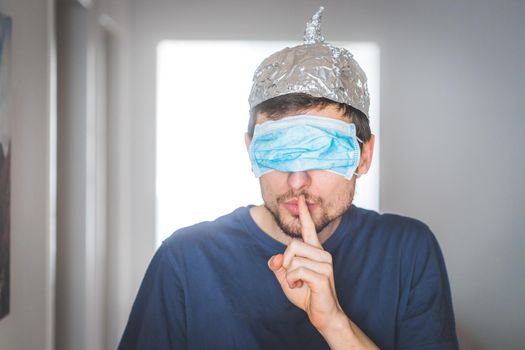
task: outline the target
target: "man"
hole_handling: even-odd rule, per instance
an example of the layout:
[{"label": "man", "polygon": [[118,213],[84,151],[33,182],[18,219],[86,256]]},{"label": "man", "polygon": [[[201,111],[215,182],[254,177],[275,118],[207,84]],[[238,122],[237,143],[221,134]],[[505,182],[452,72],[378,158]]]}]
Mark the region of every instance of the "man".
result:
[{"label": "man", "polygon": [[254,175],[259,177],[264,205],[243,207],[212,222],[205,222],[177,231],[159,247],[146,273],[121,342],[119,349],[458,349],[450,293],[443,259],[435,238],[425,225],[415,220],[394,215],[384,215],[351,206],[357,178],[368,171],[372,160],[374,141],[368,122],[368,95],[365,75],[348,51],[325,44],[319,32],[320,9],[307,26],[304,45],[279,51],[265,60],[256,71],[250,99],[251,115],[246,141]]}]

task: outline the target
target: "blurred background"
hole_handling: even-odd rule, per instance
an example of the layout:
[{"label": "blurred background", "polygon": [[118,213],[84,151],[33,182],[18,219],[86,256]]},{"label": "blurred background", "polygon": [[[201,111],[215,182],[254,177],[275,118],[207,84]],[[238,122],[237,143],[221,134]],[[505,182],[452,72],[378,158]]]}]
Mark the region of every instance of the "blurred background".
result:
[{"label": "blurred background", "polygon": [[[11,170],[11,258],[10,314],[0,320],[0,349],[73,349],[84,350],[116,349],[143,273],[162,236],[179,224],[168,222],[159,234],[160,216],[176,219],[193,215],[198,208],[186,213],[170,205],[195,206],[203,198],[222,203],[225,195],[214,195],[208,188],[229,189],[224,193],[241,194],[240,199],[220,209],[223,214],[257,199],[256,183],[247,170],[237,170],[223,164],[247,164],[242,133],[247,124],[247,89],[244,96],[231,95],[225,106],[217,104],[216,94],[221,85],[212,85],[208,68],[224,69],[226,62],[243,62],[250,55],[221,49],[200,52],[197,67],[178,63],[159,77],[161,42],[211,43],[242,41],[259,48],[258,43],[301,41],[305,22],[322,4],[326,8],[323,20],[323,35],[330,41],[369,46],[376,78],[375,113],[381,144],[376,163],[377,179],[363,205],[419,218],[432,228],[442,247],[450,278],[461,349],[522,349],[525,342],[525,134],[525,0],[482,1],[478,0],[350,0],[346,1],[274,0],[259,1],[103,0],[0,0],[0,13],[12,17]],[[188,156],[197,143],[211,149],[219,144],[239,150],[223,163],[197,169],[207,158]],[[190,195],[164,207],[159,199],[159,185],[171,182],[190,190]],[[173,154],[161,145],[162,115],[175,122],[172,140],[181,140],[181,133],[192,136],[175,147]],[[182,92],[201,98],[182,114],[160,111],[172,88],[172,109],[190,104]],[[200,135],[230,127],[241,134],[214,141]],[[169,178],[161,179],[161,155],[176,165]],[[215,116],[199,124],[179,124],[178,121]],[[174,80],[163,88],[159,82],[169,74]],[[240,78],[248,86],[251,78],[239,69]],[[180,53],[197,50],[183,45]],[[246,186],[235,180],[246,177]],[[233,184],[224,184],[226,178],[234,179]]]}]

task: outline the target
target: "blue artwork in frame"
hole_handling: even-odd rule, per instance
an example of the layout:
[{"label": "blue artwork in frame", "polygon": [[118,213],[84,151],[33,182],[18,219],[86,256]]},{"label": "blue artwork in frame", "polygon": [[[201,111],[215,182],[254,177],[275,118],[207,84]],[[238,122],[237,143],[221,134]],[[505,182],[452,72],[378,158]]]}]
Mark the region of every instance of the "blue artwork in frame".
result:
[{"label": "blue artwork in frame", "polygon": [[11,51],[11,36],[12,22],[11,18],[0,13],[0,319],[7,315],[10,309],[10,164],[11,155],[10,116],[11,112],[10,107],[10,97]]}]

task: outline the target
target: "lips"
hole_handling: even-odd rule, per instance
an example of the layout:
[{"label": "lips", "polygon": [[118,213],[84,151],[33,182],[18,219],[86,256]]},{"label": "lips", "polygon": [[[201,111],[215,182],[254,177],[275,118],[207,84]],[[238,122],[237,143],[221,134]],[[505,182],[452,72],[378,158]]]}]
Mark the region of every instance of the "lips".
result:
[{"label": "lips", "polygon": [[[283,203],[283,206],[294,216],[299,216],[298,200],[297,198],[293,198],[289,200],[288,200]],[[314,202],[307,201],[307,206],[310,213],[312,212],[316,205]]]}]

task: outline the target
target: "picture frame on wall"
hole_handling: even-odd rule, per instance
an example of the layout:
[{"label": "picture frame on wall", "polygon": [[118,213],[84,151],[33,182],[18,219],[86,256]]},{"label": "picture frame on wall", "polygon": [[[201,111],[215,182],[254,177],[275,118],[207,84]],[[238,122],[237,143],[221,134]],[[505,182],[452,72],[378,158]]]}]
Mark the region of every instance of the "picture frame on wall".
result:
[{"label": "picture frame on wall", "polygon": [[10,119],[11,115],[10,104],[10,86],[11,64],[11,39],[12,21],[10,17],[0,13],[0,320],[9,314],[10,306],[10,193],[11,183],[10,179],[11,157],[12,151],[11,146]]}]

